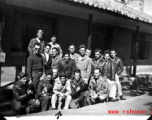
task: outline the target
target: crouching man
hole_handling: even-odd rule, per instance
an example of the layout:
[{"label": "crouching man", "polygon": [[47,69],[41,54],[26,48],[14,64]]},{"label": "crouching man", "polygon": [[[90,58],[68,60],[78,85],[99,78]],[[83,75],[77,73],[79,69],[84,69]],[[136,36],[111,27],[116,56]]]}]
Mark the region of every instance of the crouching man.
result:
[{"label": "crouching man", "polygon": [[90,96],[90,100],[91,104],[94,104],[99,102],[103,102],[108,96],[108,84],[107,80],[102,77],[100,71],[100,70],[101,69],[97,68],[95,69],[94,70],[94,74],[91,78],[89,83],[89,87],[87,88],[89,88]]},{"label": "crouching man", "polygon": [[89,94],[89,92],[85,90],[87,90],[87,84],[85,84],[81,77],[81,73],[80,69],[76,69],[74,72],[74,76],[71,80],[71,86],[72,94],[71,92],[72,100],[70,104],[70,108],[73,109],[79,108],[87,105],[86,98]]},{"label": "crouching man", "polygon": [[[13,98],[12,105],[13,109],[16,114],[16,115],[20,115],[23,111],[24,108],[24,112],[26,109],[26,113],[29,113],[37,109],[40,103],[38,99],[36,99],[35,94],[35,89],[29,89],[32,88],[32,86],[31,88],[32,84],[28,84],[28,81],[26,76],[28,75],[22,72],[21,71],[18,75],[18,81],[14,84],[13,89]],[[33,87],[34,88],[34,85]]]},{"label": "crouching man", "polygon": [[41,104],[41,111],[47,111],[49,108],[51,104],[50,99],[51,101],[51,97],[53,93],[53,82],[54,82],[52,78],[53,74],[54,73],[50,70],[47,70],[45,74],[46,74],[46,75],[43,80],[41,80],[38,84],[37,89],[37,93],[39,100]]},{"label": "crouching man", "polygon": [[[64,105],[63,109],[67,109],[69,108],[69,104],[70,104],[72,98],[70,94],[71,94],[71,91],[70,82],[71,81],[67,80],[66,74],[63,72],[64,73],[60,73],[59,78],[61,80],[56,81],[54,85],[53,91],[54,93],[51,100],[52,108],[52,109],[56,109],[56,103],[58,99],[58,105],[57,109],[61,109],[62,105]],[[61,103],[65,102],[64,103],[64,104]]]}]

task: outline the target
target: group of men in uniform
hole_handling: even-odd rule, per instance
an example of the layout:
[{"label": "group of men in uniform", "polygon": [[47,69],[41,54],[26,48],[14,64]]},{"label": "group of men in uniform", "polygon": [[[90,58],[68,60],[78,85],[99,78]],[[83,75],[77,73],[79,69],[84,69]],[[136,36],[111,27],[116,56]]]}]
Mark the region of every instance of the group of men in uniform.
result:
[{"label": "group of men in uniform", "polygon": [[90,58],[91,50],[86,48],[85,45],[79,45],[79,54],[75,53],[75,47],[72,43],[69,47],[69,51],[63,55],[62,49],[61,49],[60,45],[56,43],[56,36],[52,36],[51,42],[46,44],[42,41],[43,31],[38,29],[37,37],[31,40],[28,46],[29,56],[27,60],[27,74],[20,72],[18,75],[18,79],[14,85],[13,90],[13,109],[18,115],[23,109],[27,113],[34,112],[38,110],[45,111],[52,109],[52,110],[59,109],[70,109],[68,108],[75,109],[81,107],[106,101],[110,101],[114,102],[120,99],[125,100],[122,94],[122,90],[121,85],[119,80],[119,76],[123,71],[123,66],[122,62],[120,58],[116,57],[116,51],[114,50],[109,51],[109,50],[104,51],[103,56],[101,49],[95,49],[95,55],[94,59]]}]

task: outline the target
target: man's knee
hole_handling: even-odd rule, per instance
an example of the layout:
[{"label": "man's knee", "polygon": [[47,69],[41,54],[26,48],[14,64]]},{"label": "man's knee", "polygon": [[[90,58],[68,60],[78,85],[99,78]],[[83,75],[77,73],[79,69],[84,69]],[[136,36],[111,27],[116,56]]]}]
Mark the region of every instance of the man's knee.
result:
[{"label": "man's knee", "polygon": [[29,107],[34,110],[38,108],[39,106],[38,104],[37,106],[35,99],[33,99],[29,101],[28,104]]},{"label": "man's knee", "polygon": [[46,95],[46,96],[43,97],[43,101],[49,101],[50,97]]},{"label": "man's knee", "polygon": [[66,98],[66,100],[71,101],[72,99],[71,95],[68,95]]},{"label": "man's knee", "polygon": [[12,102],[12,106],[14,111],[20,111],[22,108],[22,106],[21,102],[14,100]]},{"label": "man's knee", "polygon": [[72,100],[70,104],[70,108],[72,109],[76,109],[79,108],[78,102],[77,102],[73,100]]}]

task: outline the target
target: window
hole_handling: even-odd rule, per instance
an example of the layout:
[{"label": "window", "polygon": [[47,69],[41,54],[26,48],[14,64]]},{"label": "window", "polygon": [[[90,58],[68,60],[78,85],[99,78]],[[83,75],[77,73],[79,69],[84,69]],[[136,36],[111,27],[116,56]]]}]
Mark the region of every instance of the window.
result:
[{"label": "window", "polygon": [[135,53],[137,50],[137,58],[140,59],[148,59],[149,49],[149,47],[150,43],[146,41],[146,35],[141,35],[140,33],[139,37],[139,41],[137,43],[136,40],[136,34],[134,34],[132,35],[132,39],[131,54],[131,58],[134,58],[135,57]]}]

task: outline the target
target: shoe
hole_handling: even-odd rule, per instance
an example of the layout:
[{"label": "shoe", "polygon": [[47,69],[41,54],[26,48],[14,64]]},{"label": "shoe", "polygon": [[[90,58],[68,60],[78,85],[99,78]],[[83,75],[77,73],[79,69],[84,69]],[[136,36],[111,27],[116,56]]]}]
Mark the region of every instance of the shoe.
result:
[{"label": "shoe", "polygon": [[116,98],[117,99],[111,98],[108,100],[111,102],[115,102],[120,100]]},{"label": "shoe", "polygon": [[56,110],[56,108],[52,108],[52,110]]},{"label": "shoe", "polygon": [[28,105],[26,108],[26,112],[28,115],[31,111],[31,109]]},{"label": "shoe", "polygon": [[127,99],[123,97],[125,96],[120,96],[120,100],[125,100]]}]

